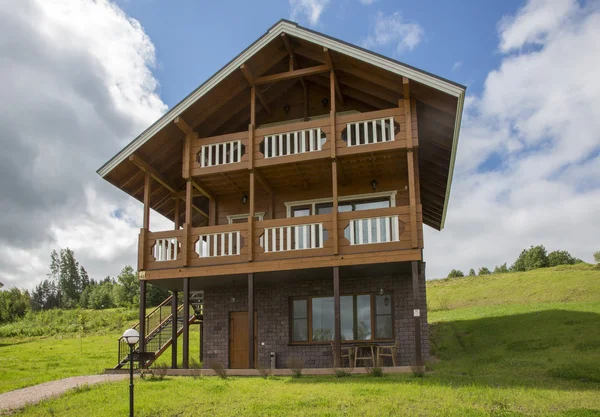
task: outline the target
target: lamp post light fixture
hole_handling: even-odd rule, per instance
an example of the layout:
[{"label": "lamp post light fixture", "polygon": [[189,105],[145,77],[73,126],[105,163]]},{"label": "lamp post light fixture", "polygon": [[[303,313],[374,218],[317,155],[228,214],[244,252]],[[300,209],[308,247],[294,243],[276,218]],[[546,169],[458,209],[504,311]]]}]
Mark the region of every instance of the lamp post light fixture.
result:
[{"label": "lamp post light fixture", "polygon": [[124,332],[123,337],[126,343],[129,345],[130,349],[129,364],[130,362],[130,401],[130,417],[134,417],[134,395],[133,372],[133,353],[135,344],[139,343],[140,336],[138,331],[134,329],[129,329]]}]

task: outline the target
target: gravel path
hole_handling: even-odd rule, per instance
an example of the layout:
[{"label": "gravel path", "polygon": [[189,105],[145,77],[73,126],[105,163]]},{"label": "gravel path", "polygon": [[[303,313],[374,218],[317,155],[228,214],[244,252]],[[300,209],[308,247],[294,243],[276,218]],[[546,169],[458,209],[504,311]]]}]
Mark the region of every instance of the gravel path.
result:
[{"label": "gravel path", "polygon": [[130,376],[126,374],[119,374],[117,375],[101,375],[79,376],[49,382],[29,387],[0,394],[0,414],[7,411],[17,409],[29,404],[33,404],[49,398],[58,396],[73,388],[83,385],[91,385],[106,382],[111,382],[126,379]]}]

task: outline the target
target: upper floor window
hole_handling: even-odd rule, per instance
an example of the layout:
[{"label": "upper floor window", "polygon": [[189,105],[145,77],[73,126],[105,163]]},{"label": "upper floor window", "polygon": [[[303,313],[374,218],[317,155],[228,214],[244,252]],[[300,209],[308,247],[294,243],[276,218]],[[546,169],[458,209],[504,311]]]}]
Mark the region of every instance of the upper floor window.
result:
[{"label": "upper floor window", "polygon": [[[395,207],[396,190],[390,192],[383,192],[361,195],[352,195],[339,197],[338,202],[338,212],[344,212]],[[325,214],[331,214],[333,205],[332,198],[326,198],[322,199],[317,199],[284,203],[287,209],[287,217],[298,217]]]}]

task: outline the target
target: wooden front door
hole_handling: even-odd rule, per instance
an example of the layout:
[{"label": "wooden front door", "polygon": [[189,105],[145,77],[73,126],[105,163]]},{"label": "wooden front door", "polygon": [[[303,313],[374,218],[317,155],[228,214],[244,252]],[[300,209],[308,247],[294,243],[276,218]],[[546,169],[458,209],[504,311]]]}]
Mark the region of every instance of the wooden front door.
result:
[{"label": "wooden front door", "polygon": [[[241,312],[230,312],[230,342],[229,346],[230,358],[230,369],[246,369],[249,367],[248,354],[248,311],[243,311]],[[257,334],[257,315],[255,311],[254,327],[255,339],[255,362],[256,364],[257,350],[256,336]]]}]

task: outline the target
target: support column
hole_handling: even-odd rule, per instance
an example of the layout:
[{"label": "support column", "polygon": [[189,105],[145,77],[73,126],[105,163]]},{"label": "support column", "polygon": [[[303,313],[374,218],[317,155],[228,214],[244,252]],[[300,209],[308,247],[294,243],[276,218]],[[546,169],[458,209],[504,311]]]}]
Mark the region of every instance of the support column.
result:
[{"label": "support column", "polygon": [[255,173],[252,171],[250,171],[249,190],[249,205],[248,228],[248,259],[251,263],[253,261],[254,243],[254,233],[255,211]]},{"label": "support column", "polygon": [[333,254],[337,256],[339,252],[338,219],[338,173],[337,166],[338,162],[334,159],[332,162],[332,202],[333,200],[332,209],[332,222]]},{"label": "support column", "polygon": [[[140,285],[139,324],[139,333],[140,335],[138,352],[140,353],[145,351],[146,323],[146,294],[147,282],[144,280],[140,280]],[[144,366],[143,360],[140,359],[140,363],[139,364],[141,370]]]},{"label": "support column", "polygon": [[173,290],[172,295],[171,307],[172,323],[172,330],[171,334],[172,344],[171,342],[172,355],[171,362],[172,362],[171,369],[177,369],[177,339],[178,339],[177,335],[178,331],[177,332],[178,323],[177,319],[178,299],[178,292]]},{"label": "support column", "polygon": [[337,367],[341,366],[341,333],[340,310],[340,294],[339,271],[339,267],[335,266],[337,267],[333,267],[334,310],[334,366]]},{"label": "support column", "polygon": [[255,308],[254,303],[254,274],[249,272],[248,277],[248,359],[249,369],[254,369],[255,367],[254,359],[255,355],[255,345],[254,341],[255,337],[255,327],[254,312]]},{"label": "support column", "polygon": [[149,173],[145,173],[144,192],[144,198],[143,221],[143,228],[149,231],[150,211],[150,206],[151,184],[151,177]]},{"label": "support column", "polygon": [[182,369],[189,369],[189,319],[190,313],[189,309],[190,287],[190,278],[184,278],[183,281],[183,335],[182,358]]},{"label": "support column", "polygon": [[412,275],[413,297],[414,309],[413,313],[414,319],[415,347],[415,358],[417,367],[423,365],[421,342],[421,334],[420,299],[419,276],[419,261],[412,261]]},{"label": "support column", "polygon": [[203,346],[204,334],[203,317],[201,322],[200,320],[199,327],[200,334],[199,341],[199,361],[202,362],[203,362]]}]

